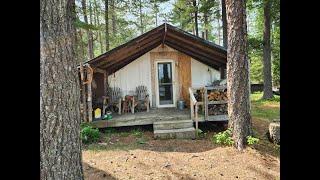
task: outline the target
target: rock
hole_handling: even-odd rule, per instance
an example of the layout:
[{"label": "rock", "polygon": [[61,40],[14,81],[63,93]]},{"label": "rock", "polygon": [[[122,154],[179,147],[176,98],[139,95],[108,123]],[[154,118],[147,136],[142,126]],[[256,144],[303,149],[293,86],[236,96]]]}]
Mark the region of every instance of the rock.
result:
[{"label": "rock", "polygon": [[103,177],[106,177],[106,174],[103,174]]},{"label": "rock", "polygon": [[271,141],[277,144],[280,144],[280,122],[273,122],[269,124],[269,137]]}]

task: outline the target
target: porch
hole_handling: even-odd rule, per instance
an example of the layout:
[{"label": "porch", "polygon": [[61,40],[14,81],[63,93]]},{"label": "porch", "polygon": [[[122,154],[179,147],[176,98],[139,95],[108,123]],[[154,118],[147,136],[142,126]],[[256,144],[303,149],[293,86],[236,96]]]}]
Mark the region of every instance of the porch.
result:
[{"label": "porch", "polygon": [[[180,109],[174,108],[151,108],[149,112],[144,111],[142,112],[135,112],[134,114],[130,113],[124,114],[118,115],[120,114],[114,113],[112,114],[113,118],[109,120],[93,120],[91,124],[98,128],[113,127],[129,126],[142,125],[148,125],[156,123],[154,122],[168,121],[175,122],[173,121],[186,120],[191,120],[191,118],[190,109],[178,110]],[[208,121],[226,121],[227,119],[227,115],[217,115],[209,118]],[[203,113],[199,113],[198,120],[198,122],[202,122],[205,121],[205,117]]]}]

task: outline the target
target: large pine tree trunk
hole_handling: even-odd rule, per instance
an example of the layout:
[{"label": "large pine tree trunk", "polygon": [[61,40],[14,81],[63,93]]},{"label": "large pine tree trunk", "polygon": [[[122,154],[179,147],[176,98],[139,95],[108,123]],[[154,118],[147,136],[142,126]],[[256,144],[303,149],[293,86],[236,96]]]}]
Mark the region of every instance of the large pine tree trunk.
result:
[{"label": "large pine tree trunk", "polygon": [[264,86],[263,99],[268,99],[273,98],[272,85],[271,65],[271,55],[270,36],[270,31],[271,27],[270,20],[271,16],[270,15],[271,1],[269,0],[264,0],[264,29],[263,40],[264,44],[263,51],[263,62]]},{"label": "large pine tree trunk", "polygon": [[226,9],[226,5],[225,1],[227,0],[221,0],[222,15],[222,19],[223,35],[223,45],[226,49],[228,44],[227,37],[228,39],[227,28],[228,30],[227,26],[227,22]]},{"label": "large pine tree trunk", "polygon": [[250,92],[249,67],[247,51],[247,40],[246,21],[245,0],[226,0],[226,4],[228,28],[227,71],[227,78],[228,106],[229,125],[233,130],[233,137],[235,145],[238,150],[242,150],[246,143],[246,136],[250,135],[252,131],[251,130],[250,102],[249,98]]},{"label": "large pine tree trunk", "polygon": [[80,133],[80,125],[81,121],[80,114],[80,100],[79,83],[77,67],[77,59],[75,51],[75,39],[76,33],[74,25],[75,19],[75,6],[74,1],[60,0],[42,0],[40,3],[40,171],[41,179],[83,179]]},{"label": "large pine tree trunk", "polygon": [[198,29],[198,12],[197,1],[195,0],[193,0],[193,5],[195,9],[194,12],[194,16],[195,26],[195,30],[196,36],[199,36]]},{"label": "large pine tree trunk", "polygon": [[[93,57],[93,36],[91,30],[87,29],[88,46],[88,55],[91,60]],[[82,5],[82,9],[84,17],[84,20],[86,24],[89,24],[88,20],[87,11],[86,0],[83,0],[81,1]]]},{"label": "large pine tree trunk", "polygon": [[105,0],[105,30],[106,46],[106,51],[109,51],[109,20],[108,16],[109,8],[108,1],[110,0]]}]

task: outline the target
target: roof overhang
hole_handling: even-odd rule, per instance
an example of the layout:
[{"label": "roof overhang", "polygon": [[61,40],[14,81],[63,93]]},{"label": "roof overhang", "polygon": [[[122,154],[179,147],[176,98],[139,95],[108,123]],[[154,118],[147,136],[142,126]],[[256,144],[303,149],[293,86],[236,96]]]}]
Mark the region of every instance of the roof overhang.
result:
[{"label": "roof overhang", "polygon": [[223,67],[224,69],[226,67],[227,57],[227,50],[223,47],[215,44],[193,35],[180,29],[173,26],[165,23],[133,39],[128,42],[117,47],[93,59],[86,62],[92,66],[92,67],[106,70],[109,73],[113,73],[125,66],[146,53],[160,45],[165,44],[170,47],[179,51],[195,59],[216,69]]}]

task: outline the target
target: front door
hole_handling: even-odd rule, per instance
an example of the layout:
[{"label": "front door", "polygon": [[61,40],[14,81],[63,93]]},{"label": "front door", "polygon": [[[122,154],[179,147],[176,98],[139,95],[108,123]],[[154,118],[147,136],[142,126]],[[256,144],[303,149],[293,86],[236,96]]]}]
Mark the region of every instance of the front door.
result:
[{"label": "front door", "polygon": [[156,75],[156,80],[157,102],[157,106],[160,107],[175,107],[176,102],[175,104],[174,77],[174,65],[173,61],[160,61],[156,62],[156,64],[157,70]]}]

